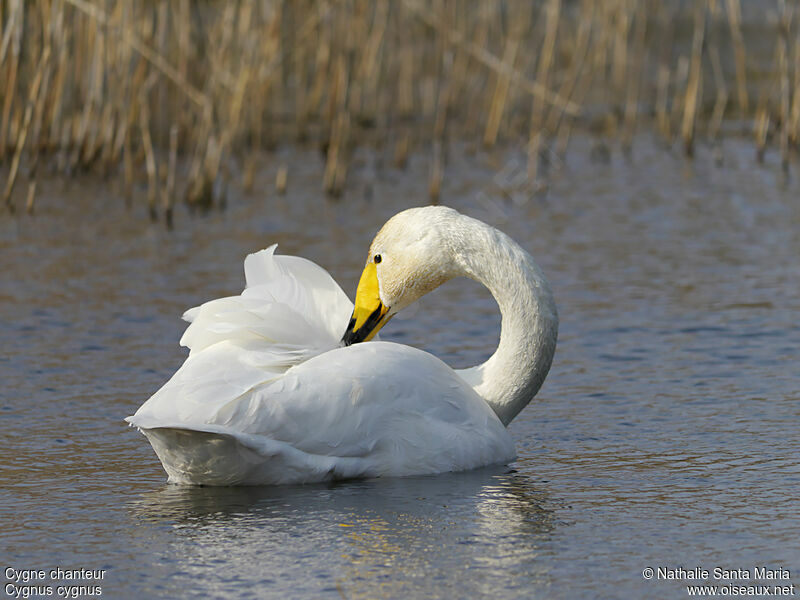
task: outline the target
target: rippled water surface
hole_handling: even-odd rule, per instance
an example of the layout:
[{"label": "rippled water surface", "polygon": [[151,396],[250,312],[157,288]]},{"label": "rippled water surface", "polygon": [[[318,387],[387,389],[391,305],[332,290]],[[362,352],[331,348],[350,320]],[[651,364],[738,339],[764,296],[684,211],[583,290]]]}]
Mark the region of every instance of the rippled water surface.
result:
[{"label": "rippled water surface", "polygon": [[[0,218],[0,475],[2,564],[17,569],[106,569],[101,589],[105,597],[464,598],[686,597],[683,582],[644,579],[645,567],[786,568],[800,587],[800,186],[773,164],[755,165],[750,143],[726,142],[716,159],[702,148],[693,163],[640,139],[630,159],[598,150],[588,138],[575,146],[566,165],[556,163],[548,193],[529,200],[520,182],[525,162],[512,150],[492,156],[451,155],[442,201],[505,230],[533,254],[552,283],[563,322],[554,365],[538,397],[510,426],[520,458],[507,468],[428,477],[277,488],[212,489],[170,486],[146,439],[122,422],[179,367],[186,353],[178,347],[182,310],[209,299],[241,291],[243,259],[246,254],[278,241],[279,252],[302,255],[326,267],[351,296],[371,237],[387,217],[405,207],[426,203],[428,165],[423,155],[399,172],[377,154],[358,155],[346,198],[328,202],[319,192],[321,161],[314,152],[285,153],[291,172],[285,198],[271,192],[276,160],[265,161],[258,193],[243,197],[232,189],[227,211],[197,218],[179,212],[173,233],[148,222],[142,209],[127,211],[111,185],[90,179],[51,181],[40,193],[36,217]],[[452,281],[386,327],[384,337],[429,349],[457,368],[475,364],[490,355],[498,341],[499,319],[493,299],[474,282]]]}]

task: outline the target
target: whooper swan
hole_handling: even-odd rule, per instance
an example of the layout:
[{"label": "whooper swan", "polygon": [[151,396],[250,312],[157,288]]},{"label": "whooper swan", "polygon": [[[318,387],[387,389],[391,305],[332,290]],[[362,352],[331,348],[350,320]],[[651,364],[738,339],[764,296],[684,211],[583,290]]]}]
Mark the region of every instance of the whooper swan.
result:
[{"label": "whooper swan", "polygon": [[[392,217],[373,239],[353,305],[326,270],[303,258],[274,255],[275,246],[248,256],[245,261],[246,289],[238,296],[214,300],[186,312],[183,318],[191,323],[180,341],[191,350],[187,359],[170,380],[126,420],[146,434],[172,482],[213,485],[301,483],[345,478],[416,475],[462,470],[515,460],[515,447],[505,426],[529,403],[544,382],[556,348],[558,315],[549,285],[529,254],[502,232],[445,206],[408,209]],[[489,288],[503,314],[499,347],[485,364],[457,372],[429,353],[401,344],[369,340],[393,315],[449,279],[463,275]]]}]

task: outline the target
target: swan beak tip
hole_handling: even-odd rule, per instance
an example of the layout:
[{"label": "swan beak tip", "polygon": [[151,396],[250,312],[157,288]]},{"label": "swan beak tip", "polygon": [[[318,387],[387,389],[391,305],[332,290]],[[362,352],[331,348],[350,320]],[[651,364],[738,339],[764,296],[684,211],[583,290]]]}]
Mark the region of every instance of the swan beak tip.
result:
[{"label": "swan beak tip", "polygon": [[356,320],[353,316],[350,320],[347,328],[341,340],[341,346],[349,346],[360,341],[356,339],[356,334],[354,330]]},{"label": "swan beak tip", "polygon": [[383,326],[390,320],[389,309],[381,303],[376,307],[363,322],[359,324],[356,313],[358,309],[355,310],[341,341],[343,346],[348,346],[358,343],[371,340]]}]

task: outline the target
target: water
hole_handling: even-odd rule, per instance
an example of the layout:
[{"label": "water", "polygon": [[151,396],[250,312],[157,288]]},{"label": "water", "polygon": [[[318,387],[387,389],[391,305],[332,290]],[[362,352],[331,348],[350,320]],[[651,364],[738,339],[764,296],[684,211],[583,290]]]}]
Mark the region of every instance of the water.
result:
[{"label": "water", "polygon": [[[243,283],[241,261],[247,253],[278,241],[280,252],[305,256],[326,267],[352,296],[371,236],[391,213],[426,201],[426,157],[415,157],[405,172],[392,169],[379,153],[360,153],[344,200],[327,202],[317,190],[322,166],[314,152],[286,151],[290,189],[283,199],[271,193],[275,161],[264,165],[253,197],[231,195],[227,212],[193,218],[179,211],[174,233],[148,222],[141,206],[127,212],[109,184],[89,179],[52,180],[42,187],[37,216],[0,219],[0,379],[2,567],[47,570],[48,585],[101,585],[105,597],[401,598],[467,598],[686,597],[685,582],[644,579],[645,567],[786,568],[797,585],[800,571],[800,376],[800,208],[797,179],[784,177],[774,161],[757,167],[749,142],[727,141],[718,157],[702,147],[693,163],[642,138],[629,159],[612,152],[610,163],[589,138],[577,141],[566,165],[555,163],[547,196],[525,200],[522,157],[511,150],[481,158],[454,150],[443,189],[444,202],[506,230],[535,256],[552,283],[563,321],[554,366],[538,398],[510,426],[520,458],[507,468],[416,478],[277,488],[222,489],[171,487],[145,438],[121,422],[172,374],[186,355],[178,346],[182,311],[205,300],[239,292]],[[493,299],[473,281],[452,281],[386,327],[384,337],[426,348],[459,368],[490,356],[498,340],[499,319]],[[103,580],[52,581],[48,571],[56,569],[105,569]]]}]

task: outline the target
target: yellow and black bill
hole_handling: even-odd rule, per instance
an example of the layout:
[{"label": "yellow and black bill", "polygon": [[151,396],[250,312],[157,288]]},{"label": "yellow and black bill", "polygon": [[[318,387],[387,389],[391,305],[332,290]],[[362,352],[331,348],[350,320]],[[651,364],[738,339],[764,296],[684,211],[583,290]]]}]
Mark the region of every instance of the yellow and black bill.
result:
[{"label": "yellow and black bill", "polygon": [[382,303],[380,296],[376,265],[371,261],[365,268],[360,278],[357,290],[354,310],[346,331],[343,336],[342,341],[345,346],[369,340],[390,320],[389,308]]}]

